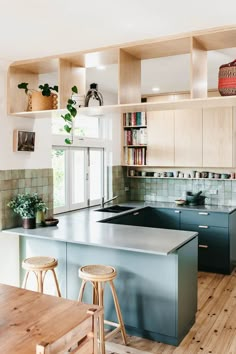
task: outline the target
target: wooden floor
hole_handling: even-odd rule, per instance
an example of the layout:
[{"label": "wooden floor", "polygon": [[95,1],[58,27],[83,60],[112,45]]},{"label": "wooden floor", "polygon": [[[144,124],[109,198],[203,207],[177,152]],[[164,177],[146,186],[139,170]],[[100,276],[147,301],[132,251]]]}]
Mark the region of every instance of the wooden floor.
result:
[{"label": "wooden floor", "polygon": [[195,323],[188,334],[183,340],[178,347],[168,345],[136,337],[129,337],[129,346],[122,345],[122,341],[120,336],[114,337],[106,346],[107,354],[145,354],[149,353],[162,354],[193,354],[197,353],[206,354],[210,353],[215,354],[236,354],[236,268],[231,275],[224,275],[212,273],[199,272],[198,277],[198,309]]}]

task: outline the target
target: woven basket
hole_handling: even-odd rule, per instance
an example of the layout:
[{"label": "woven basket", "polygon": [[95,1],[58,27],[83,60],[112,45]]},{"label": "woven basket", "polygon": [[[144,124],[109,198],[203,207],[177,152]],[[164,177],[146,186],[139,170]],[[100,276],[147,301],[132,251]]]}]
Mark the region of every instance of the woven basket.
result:
[{"label": "woven basket", "polygon": [[57,109],[57,96],[56,94],[52,94],[49,96],[43,96],[41,92],[33,92],[29,95],[28,106],[28,111],[33,111],[48,110]]},{"label": "woven basket", "polygon": [[218,85],[218,89],[221,95],[223,96],[227,96],[236,95],[236,60],[233,60],[235,61],[220,66],[219,71]]}]

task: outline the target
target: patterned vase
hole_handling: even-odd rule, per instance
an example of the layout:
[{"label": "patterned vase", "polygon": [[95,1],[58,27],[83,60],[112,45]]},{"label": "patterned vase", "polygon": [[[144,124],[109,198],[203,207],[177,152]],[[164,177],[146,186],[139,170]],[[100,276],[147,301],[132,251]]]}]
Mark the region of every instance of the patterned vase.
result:
[{"label": "patterned vase", "polygon": [[231,62],[220,66],[219,71],[218,85],[218,89],[221,95],[223,96],[227,96],[236,95],[236,60],[235,60]]}]

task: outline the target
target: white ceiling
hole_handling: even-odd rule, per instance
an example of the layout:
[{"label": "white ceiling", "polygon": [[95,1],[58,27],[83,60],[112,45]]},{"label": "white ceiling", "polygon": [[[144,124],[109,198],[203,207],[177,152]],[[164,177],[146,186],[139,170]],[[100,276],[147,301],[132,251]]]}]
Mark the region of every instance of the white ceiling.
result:
[{"label": "white ceiling", "polygon": [[[1,9],[0,14],[0,64],[16,60],[33,58],[78,51],[88,49],[156,37],[227,25],[235,25],[236,0],[229,0],[225,3],[211,0],[200,0],[196,1],[186,0],[171,1],[149,0],[121,0],[117,1],[107,0],[92,0],[88,1],[74,0],[0,0]],[[176,90],[187,90],[189,86],[189,62],[187,56],[180,56],[160,59],[157,61],[149,60],[142,63],[142,93],[150,93],[153,86],[160,86],[160,92],[164,92]],[[236,48],[232,50],[220,51],[216,53],[209,53],[209,88],[217,86],[218,65],[236,59]],[[91,70],[92,82],[99,82],[100,90],[110,90],[116,86],[117,72],[115,65],[101,72]]]}]

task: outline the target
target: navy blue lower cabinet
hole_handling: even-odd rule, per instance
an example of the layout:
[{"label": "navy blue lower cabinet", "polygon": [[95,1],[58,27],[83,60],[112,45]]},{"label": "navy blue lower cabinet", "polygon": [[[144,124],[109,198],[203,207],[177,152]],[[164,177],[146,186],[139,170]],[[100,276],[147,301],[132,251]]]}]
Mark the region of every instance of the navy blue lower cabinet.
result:
[{"label": "navy blue lower cabinet", "polygon": [[180,214],[181,214],[180,210],[175,209],[171,208],[151,208],[150,219],[150,225],[151,227],[155,227],[167,229],[174,229],[179,230],[180,228]]},{"label": "navy blue lower cabinet", "polygon": [[230,273],[229,243],[228,228],[224,228],[201,225],[182,224],[182,230],[197,231],[198,233],[198,268],[199,270],[216,272],[228,274]]},{"label": "navy blue lower cabinet", "polygon": [[192,211],[183,210],[181,213],[181,229],[184,230],[196,231],[199,233],[198,262],[199,270],[217,272],[217,273],[230,274],[235,265],[236,257],[236,212],[229,213],[221,212],[214,212],[203,210],[190,210]]},{"label": "navy blue lower cabinet", "polygon": [[151,222],[151,209],[153,208],[148,207],[135,211],[133,211],[123,215],[118,215],[107,220],[104,220],[100,222],[127,225],[139,226],[143,226],[148,227],[150,222]]},{"label": "navy blue lower cabinet", "polygon": [[[106,264],[114,266],[117,270],[118,274],[114,282],[116,289],[126,329],[128,333],[173,345],[178,345],[191,328],[195,321],[195,316],[197,308],[197,238],[195,238],[167,256],[90,246],[85,245],[67,244],[67,286],[69,299],[77,299],[81,283],[81,279],[78,278],[78,267],[88,264]],[[111,321],[117,321],[109,287],[106,287],[105,294],[105,318]],[[85,290],[83,301],[90,304],[92,300],[92,288],[89,283]]]}]

